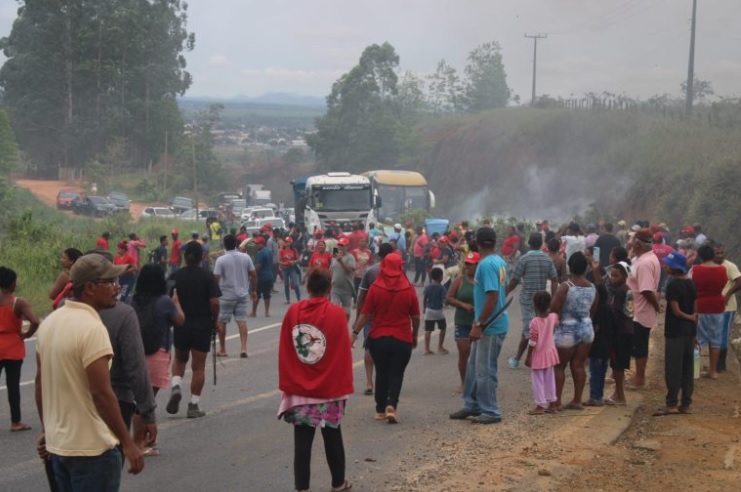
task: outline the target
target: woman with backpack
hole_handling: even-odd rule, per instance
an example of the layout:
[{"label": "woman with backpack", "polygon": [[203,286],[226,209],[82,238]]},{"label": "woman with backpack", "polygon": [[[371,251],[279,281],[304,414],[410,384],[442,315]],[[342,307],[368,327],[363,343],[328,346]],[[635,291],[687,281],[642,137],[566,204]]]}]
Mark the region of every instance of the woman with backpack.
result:
[{"label": "woman with backpack", "polygon": [[[182,326],[185,318],[175,290],[171,299],[166,293],[167,287],[161,268],[156,264],[145,264],[140,271],[131,307],[137,312],[148,369],[155,397],[159,389],[169,387],[170,382],[171,350],[173,342],[172,326]],[[143,442],[138,443],[145,451],[145,455],[157,455],[159,451],[153,446],[157,443]],[[142,435],[136,432],[142,427],[141,421],[134,417],[134,436]]]}]

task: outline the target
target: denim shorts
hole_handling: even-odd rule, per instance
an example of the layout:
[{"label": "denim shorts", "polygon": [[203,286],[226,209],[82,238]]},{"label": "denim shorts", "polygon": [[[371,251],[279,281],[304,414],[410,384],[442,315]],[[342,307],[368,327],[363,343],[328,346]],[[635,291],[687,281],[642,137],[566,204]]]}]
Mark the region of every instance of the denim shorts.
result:
[{"label": "denim shorts", "polygon": [[700,346],[708,346],[711,348],[722,348],[723,336],[724,313],[718,313],[716,314],[700,314],[699,319],[697,335],[697,339]]},{"label": "denim shorts", "polygon": [[454,332],[454,340],[465,340],[469,339],[472,326],[470,325],[456,325]]},{"label": "denim shorts", "polygon": [[566,349],[574,348],[581,343],[592,343],[594,340],[594,331],[590,320],[584,321],[572,321],[563,322],[557,326],[554,332],[554,340],[556,347]]},{"label": "denim shorts", "polygon": [[219,322],[228,323],[233,316],[236,322],[241,322],[246,321],[249,307],[248,300],[246,299],[226,300],[220,299],[219,302],[220,307],[219,316]]},{"label": "denim shorts", "polygon": [[534,306],[532,301],[520,304],[522,315],[522,337],[529,340],[530,334],[530,323],[536,315]]}]

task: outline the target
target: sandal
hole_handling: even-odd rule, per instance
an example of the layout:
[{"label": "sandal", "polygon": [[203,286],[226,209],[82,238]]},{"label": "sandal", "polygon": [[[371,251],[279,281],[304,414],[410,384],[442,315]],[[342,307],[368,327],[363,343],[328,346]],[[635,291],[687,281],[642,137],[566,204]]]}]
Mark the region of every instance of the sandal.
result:
[{"label": "sandal", "polygon": [[18,432],[27,431],[32,429],[32,427],[24,423],[13,424],[18,426],[15,426],[17,427],[11,426],[11,432]]},{"label": "sandal", "polygon": [[573,402],[571,402],[561,408],[564,410],[584,410],[584,408],[581,404]]},{"label": "sandal", "polygon": [[144,449],[142,453],[144,457],[155,457],[160,455],[159,450],[155,447],[148,447]]},{"label": "sandal", "polygon": [[682,414],[681,413],[677,407],[663,407],[658,409],[651,415],[656,417],[661,416],[678,415]]},{"label": "sandal", "polygon": [[349,491],[353,486],[352,482],[345,480],[345,482],[340,487],[336,488],[331,488],[331,492],[340,492]]},{"label": "sandal", "polygon": [[604,400],[604,404],[610,406],[626,406],[628,402],[624,401],[618,401],[611,398],[608,398]]},{"label": "sandal", "polygon": [[364,392],[364,395],[373,395],[373,389],[371,388],[366,388]]},{"label": "sandal", "polygon": [[678,408],[679,412],[683,414],[688,415],[692,414],[691,407],[689,406],[679,406]]}]

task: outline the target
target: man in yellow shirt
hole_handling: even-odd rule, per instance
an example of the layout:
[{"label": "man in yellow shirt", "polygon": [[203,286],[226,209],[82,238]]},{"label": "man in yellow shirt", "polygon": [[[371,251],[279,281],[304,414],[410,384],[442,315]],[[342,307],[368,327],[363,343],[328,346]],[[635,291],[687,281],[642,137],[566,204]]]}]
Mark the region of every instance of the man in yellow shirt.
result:
[{"label": "man in yellow shirt", "polygon": [[37,350],[36,403],[44,429],[39,439],[39,453],[42,458],[51,462],[55,481],[61,490],[78,491],[118,491],[121,479],[122,459],[119,443],[130,465],[128,472],[138,474],[144,466],[142,453],[133,441],[123,420],[117,399],[112,389],[110,379],[110,366],[113,353],[108,333],[97,311],[114,306],[119,289],[118,278],[126,266],[115,266],[101,255],[91,254],[80,257],[70,271],[74,297],[44,320],[37,333]]}]

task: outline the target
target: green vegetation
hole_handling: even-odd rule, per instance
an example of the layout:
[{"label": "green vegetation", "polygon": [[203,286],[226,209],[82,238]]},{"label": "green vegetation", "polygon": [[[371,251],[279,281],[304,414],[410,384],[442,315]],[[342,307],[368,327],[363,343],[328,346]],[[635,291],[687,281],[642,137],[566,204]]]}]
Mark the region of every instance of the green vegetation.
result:
[{"label": "green vegetation", "polygon": [[736,231],[739,212],[737,183],[741,181],[741,127],[727,122],[738,121],[740,105],[714,108],[725,117],[712,120],[681,121],[640,110],[583,110],[508,108],[472,115],[444,117],[424,124],[419,128],[430,148],[416,157],[415,167],[426,175],[439,201],[433,215],[458,219],[475,219],[480,216],[545,218],[558,222],[588,211],[588,218],[665,221],[674,232],[687,223],[700,222],[710,237],[726,243],[735,258],[741,258],[741,238]]},{"label": "green vegetation", "polygon": [[45,206],[36,200],[28,190],[11,186],[5,181],[0,179],[0,249],[2,256],[0,263],[15,270],[19,276],[19,295],[29,300],[37,313],[42,315],[51,311],[51,302],[46,295],[61,270],[58,259],[64,249],[75,247],[84,252],[95,247],[97,237],[104,231],[111,231],[110,248],[115,253],[115,243],[127,237],[129,233],[136,232],[149,246],[144,254],[156,246],[160,235],[168,235],[173,228],[181,230],[181,237],[189,237],[190,231],[195,230],[204,233],[204,222],[187,222],[176,220],[150,220],[134,223],[121,214],[101,220],[84,217],[74,217]]},{"label": "green vegetation", "polygon": [[357,65],[335,82],[327,99],[327,113],[316,120],[317,131],[307,137],[307,142],[314,151],[319,169],[323,171],[342,170],[361,172],[373,169],[407,166],[411,160],[425,145],[413,128],[420,122],[434,115],[449,112],[477,112],[506,106],[511,99],[511,92],[507,84],[500,46],[496,41],[481,44],[469,53],[464,80],[459,79],[456,71],[443,60],[439,63],[437,72],[430,77],[429,91],[425,90],[424,81],[407,71],[400,82],[398,73],[400,58],[390,43],[369,45],[363,52]]},{"label": "green vegetation", "polygon": [[55,177],[60,167],[81,169],[87,161],[100,157],[117,138],[126,141],[125,158],[115,164],[127,170],[142,169],[162,154],[166,133],[172,138],[182,135],[182,122],[175,97],[184,93],[192,83],[182,53],[194,49],[194,36],[185,29],[187,4],[178,0],[100,0],[94,1],[73,0],[62,2],[42,1],[22,2],[10,35],[0,40],[0,45],[7,59],[0,70],[0,87],[20,144],[37,175]]}]

